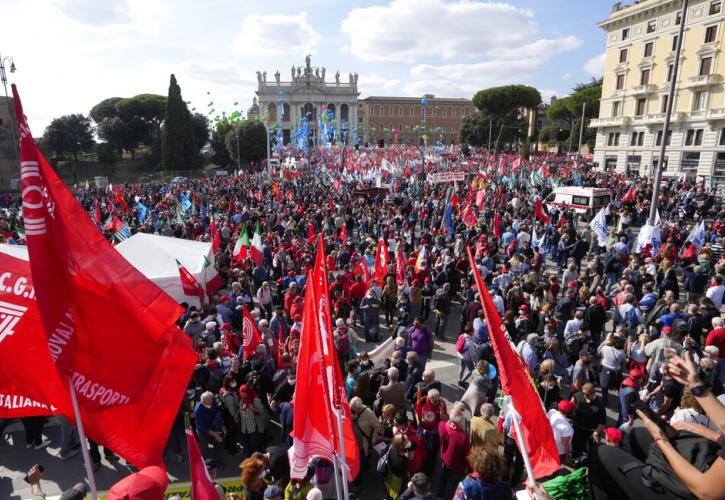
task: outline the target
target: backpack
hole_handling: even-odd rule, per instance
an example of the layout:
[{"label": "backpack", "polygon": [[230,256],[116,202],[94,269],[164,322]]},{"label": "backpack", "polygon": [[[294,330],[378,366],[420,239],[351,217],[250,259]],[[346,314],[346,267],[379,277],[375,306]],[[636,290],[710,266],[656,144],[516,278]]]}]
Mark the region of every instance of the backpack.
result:
[{"label": "backpack", "polygon": [[456,351],[460,354],[464,354],[466,350],[466,338],[464,334],[461,334],[458,338],[456,342]]},{"label": "backpack", "polygon": [[584,337],[580,335],[573,335],[565,340],[565,348],[567,352],[569,362],[572,363],[579,359],[579,353],[582,349],[584,344]]},{"label": "backpack", "polygon": [[634,330],[640,324],[640,320],[635,307],[632,307],[626,312],[625,316],[624,321],[628,328]]},{"label": "backpack", "polygon": [[378,473],[383,479],[383,480],[387,480],[390,473],[389,456],[389,450],[385,453],[379,458],[376,468]]},{"label": "backpack", "polygon": [[338,353],[343,354],[350,354],[350,342],[348,332],[345,330],[340,330],[335,340],[336,346]]}]

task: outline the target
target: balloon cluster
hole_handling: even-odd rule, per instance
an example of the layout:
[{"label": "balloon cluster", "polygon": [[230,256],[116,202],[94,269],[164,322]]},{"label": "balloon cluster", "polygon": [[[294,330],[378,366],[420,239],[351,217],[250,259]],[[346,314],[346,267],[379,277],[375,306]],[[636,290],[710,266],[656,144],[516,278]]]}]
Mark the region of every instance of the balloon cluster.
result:
[{"label": "balloon cluster", "polygon": [[337,129],[337,121],[335,118],[335,114],[333,109],[329,109],[326,105],[322,104],[322,111],[318,125],[320,132],[320,137],[323,147],[329,149],[330,145],[334,143],[335,141]]},{"label": "balloon cluster", "polygon": [[298,128],[295,129],[292,137],[293,141],[297,146],[297,148],[307,153],[308,149],[310,132],[309,121],[306,116],[302,116],[300,119]]}]

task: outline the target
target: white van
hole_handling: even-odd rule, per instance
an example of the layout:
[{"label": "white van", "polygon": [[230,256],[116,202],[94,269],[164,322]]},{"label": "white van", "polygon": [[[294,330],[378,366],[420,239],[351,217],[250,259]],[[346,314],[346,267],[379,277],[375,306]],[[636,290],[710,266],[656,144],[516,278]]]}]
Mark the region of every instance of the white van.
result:
[{"label": "white van", "polygon": [[568,209],[572,209],[579,214],[584,214],[591,209],[591,213],[595,214],[603,207],[607,206],[612,201],[612,194],[610,189],[586,187],[571,186],[555,188],[553,192],[548,195],[543,204],[560,207],[565,205]]}]

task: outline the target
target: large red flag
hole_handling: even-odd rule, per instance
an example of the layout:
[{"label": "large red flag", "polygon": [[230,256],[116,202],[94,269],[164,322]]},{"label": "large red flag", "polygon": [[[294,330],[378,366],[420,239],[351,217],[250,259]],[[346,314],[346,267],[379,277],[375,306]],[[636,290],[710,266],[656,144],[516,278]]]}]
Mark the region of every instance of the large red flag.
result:
[{"label": "large red flag", "polygon": [[361,258],[354,264],[353,269],[353,274],[356,276],[363,276],[363,280],[365,284],[367,290],[369,287],[369,275],[367,265],[365,258]]},{"label": "large red flag", "polygon": [[550,219],[543,209],[541,199],[537,199],[535,203],[535,217],[543,221],[543,222],[548,224],[550,221]]},{"label": "large red flag", "polygon": [[316,311],[319,336],[325,377],[326,395],[330,404],[330,417],[332,421],[335,438],[333,445],[339,457],[343,455],[340,446],[340,435],[335,412],[340,411],[342,417],[342,421],[345,461],[349,469],[349,480],[355,479],[359,471],[359,455],[356,438],[352,426],[353,421],[348,402],[345,395],[343,378],[332,334],[332,319],[329,298],[329,290],[325,260],[323,238],[319,237],[317,253],[314,267],[311,274],[311,284],[309,292],[313,294]]},{"label": "large red flag", "polygon": [[636,199],[636,191],[635,191],[633,186],[631,184],[626,192],[620,200],[624,203],[637,200]]},{"label": "large red flag", "polygon": [[243,358],[247,359],[254,356],[256,348],[261,342],[261,337],[253,319],[246,306],[247,305],[243,305]]},{"label": "large red flag", "polygon": [[[129,462],[142,467],[160,462],[170,429],[197,358],[188,339],[175,324],[182,310],[175,301],[137,270],[109,244],[37,148],[31,135],[15,85],[13,91],[20,143],[23,213],[36,301],[50,357],[64,387],[60,394],[53,394],[52,404],[61,408],[69,395],[68,384],[72,383],[78,396],[80,412],[88,436],[115,451]],[[74,419],[72,412],[64,416]]]},{"label": "large red flag", "polygon": [[[297,371],[297,379],[294,396],[293,430],[291,434],[294,445],[288,450],[292,479],[302,479],[307,476],[309,463],[316,458],[322,458],[334,464],[335,443],[335,424],[331,416],[329,398],[325,393],[325,371],[323,365],[322,349],[318,340],[321,334],[316,312],[314,292],[308,291],[304,299],[302,330],[300,336]],[[312,281],[311,272],[308,276],[308,282]]]},{"label": "large red flag", "polygon": [[539,396],[520,356],[514,351],[510,342],[506,335],[506,329],[481,277],[469,247],[467,250],[470,264],[473,271],[476,285],[489,329],[492,346],[496,357],[503,393],[510,397],[521,419],[521,430],[536,479],[555,473],[560,467],[560,461],[552,429]]},{"label": "large red flag", "polygon": [[476,195],[476,206],[480,212],[483,208],[485,193],[483,189],[479,189]]},{"label": "large red flag", "polygon": [[343,224],[340,233],[339,238],[343,246],[346,245],[347,237],[347,231],[346,224]]},{"label": "large red flag", "polygon": [[497,240],[501,238],[500,218],[499,217],[497,211],[494,215],[493,222],[493,230],[494,236]]},{"label": "large red flag", "polygon": [[384,283],[385,278],[387,274],[387,269],[390,259],[387,245],[384,239],[380,239],[375,260],[373,275],[375,281],[380,284]]},{"label": "large red flag", "polygon": [[195,500],[219,500],[219,495],[206,467],[196,439],[191,428],[187,426],[185,430],[189,456],[189,463],[191,475],[191,497]]}]

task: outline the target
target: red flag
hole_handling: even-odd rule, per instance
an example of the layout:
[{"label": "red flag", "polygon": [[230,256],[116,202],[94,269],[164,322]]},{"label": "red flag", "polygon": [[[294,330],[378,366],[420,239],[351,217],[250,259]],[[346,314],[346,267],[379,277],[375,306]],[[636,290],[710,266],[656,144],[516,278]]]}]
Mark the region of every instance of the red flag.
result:
[{"label": "red flag", "polygon": [[450,198],[450,202],[451,204],[453,209],[455,209],[458,205],[460,202],[456,194],[452,194],[454,195]]},{"label": "red flag", "polygon": [[356,262],[353,268],[353,274],[356,276],[363,276],[363,280],[365,284],[366,288],[369,288],[369,275],[366,262],[364,258],[362,258]]},{"label": "red flag", "polygon": [[206,467],[201,453],[192,429],[187,426],[185,430],[189,456],[189,461],[191,476],[191,497],[195,500],[219,500],[219,495]]},{"label": "red flag", "polygon": [[398,245],[396,253],[396,278],[398,285],[403,285],[405,282],[405,268],[406,260],[405,255],[403,249],[403,244],[401,241]]},{"label": "red flag", "polygon": [[478,223],[478,219],[475,213],[474,214],[473,206],[469,205],[463,210],[462,220],[467,227],[474,227]]},{"label": "red flag", "polygon": [[340,233],[339,238],[343,245],[343,246],[346,245],[347,237],[347,231],[346,224],[343,223]]},{"label": "red flag", "polygon": [[501,238],[500,219],[498,214],[497,211],[494,215],[493,222],[493,230],[494,236],[497,240]]},{"label": "red flag", "polygon": [[331,195],[328,199],[328,207],[330,210],[334,210],[334,205]]},{"label": "red flag", "polygon": [[[314,293],[310,290],[305,296],[304,300],[302,330],[300,336],[296,384],[293,402],[294,407],[292,439],[293,445],[288,452],[292,479],[302,479],[307,476],[309,463],[316,458],[323,458],[331,463],[335,461],[334,456],[335,446],[333,442],[336,434],[331,416],[331,408],[328,396],[325,392],[325,381],[326,376],[319,339],[321,334],[316,312]],[[313,280],[310,272],[308,283]]]},{"label": "red flag", "polygon": [[316,236],[315,226],[311,223],[309,223],[307,227],[307,241],[310,245],[314,243]]},{"label": "red flag", "polygon": [[634,186],[630,185],[628,190],[627,191],[623,196],[621,199],[621,202],[626,203],[626,202],[635,201],[636,199],[636,192],[633,187]]},{"label": "red flag", "polygon": [[387,268],[390,260],[387,245],[384,239],[380,239],[375,260],[373,275],[375,281],[380,284],[384,283],[385,278],[387,274]]},{"label": "red flag", "polygon": [[314,303],[318,306],[315,310],[321,349],[325,376],[322,382],[326,384],[327,399],[330,403],[330,418],[333,423],[333,428],[335,439],[333,446],[338,456],[342,456],[340,445],[340,436],[336,413],[339,409],[342,418],[343,438],[345,449],[345,461],[349,469],[348,480],[354,479],[360,471],[359,454],[356,440],[352,425],[353,420],[345,393],[342,373],[332,335],[332,319],[328,291],[329,290],[325,260],[323,238],[319,237],[315,265],[311,274],[311,286],[309,292],[313,295]]},{"label": "red flag", "polygon": [[130,211],[130,208],[123,197],[122,193],[119,190],[115,195],[115,199],[116,201],[122,209],[126,212]]},{"label": "red flag", "polygon": [[277,359],[277,370],[281,369],[284,363],[283,358],[283,354],[284,336],[283,327],[280,325],[278,336]]},{"label": "red flag", "polygon": [[[63,390],[52,395],[52,404],[62,409],[67,407],[69,384],[73,383],[86,432],[91,439],[112,449],[128,461],[140,467],[160,463],[170,429],[197,358],[188,339],[175,324],[182,310],[178,304],[137,270],[108,243],[35,145],[16,88],[12,85],[21,149],[21,170],[24,216],[29,256],[38,310],[51,363],[58,372]],[[63,414],[74,421],[73,412]],[[44,359],[34,359],[34,363],[44,363]]]},{"label": "red flag", "polygon": [[276,202],[279,204],[281,204],[283,200],[283,196],[281,191],[279,188],[276,192],[275,196],[276,198]]},{"label": "red flag", "polygon": [[261,338],[254,321],[245,304],[243,306],[243,358],[247,359],[254,356],[256,348],[261,342]]},{"label": "red flag", "polygon": [[97,225],[101,223],[101,214],[99,206],[97,202],[96,201],[94,208],[94,221]]},{"label": "red flag", "polygon": [[204,290],[193,275],[184,267],[178,259],[176,259],[183,291],[184,295],[202,297],[205,295]]},{"label": "red flag", "polygon": [[214,231],[212,239],[212,248],[214,253],[218,252],[221,246],[221,237],[218,230]]},{"label": "red flag", "polygon": [[560,461],[551,426],[533,382],[520,356],[514,351],[510,342],[506,335],[506,330],[477,268],[469,247],[467,251],[486,320],[499,371],[502,389],[505,395],[510,397],[521,419],[521,429],[536,479],[555,473],[560,467]]},{"label": "red flag", "polygon": [[477,208],[481,211],[483,207],[484,200],[484,196],[485,194],[483,189],[479,189],[476,195],[476,202]]},{"label": "red flag", "polygon": [[549,223],[550,219],[543,209],[541,200],[537,199],[535,203],[535,217],[541,220],[545,223]]},{"label": "red flag", "polygon": [[260,204],[263,200],[263,194],[261,188],[257,193],[257,199]]}]

